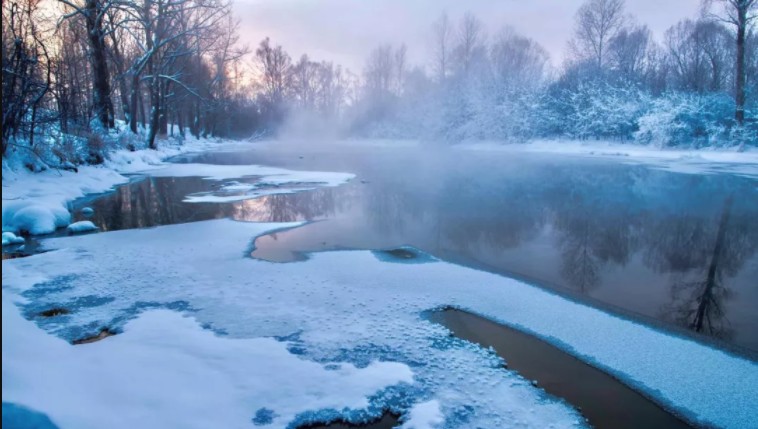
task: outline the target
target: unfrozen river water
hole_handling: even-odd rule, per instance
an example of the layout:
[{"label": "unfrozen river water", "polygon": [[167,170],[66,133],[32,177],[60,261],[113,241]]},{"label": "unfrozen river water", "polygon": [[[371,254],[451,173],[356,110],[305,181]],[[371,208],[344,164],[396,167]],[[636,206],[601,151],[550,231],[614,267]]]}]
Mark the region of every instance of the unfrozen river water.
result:
[{"label": "unfrozen river water", "polygon": [[182,203],[186,195],[218,189],[225,183],[190,177],[136,179],[108,194],[76,201],[75,220],[84,219],[79,210],[86,205],[95,209],[93,220],[103,231],[179,223],[227,217],[243,221],[311,221],[303,226],[258,237],[252,257],[283,263],[304,259],[308,253],[341,249],[389,249],[408,244],[440,258],[521,279],[632,318],[654,323],[755,357],[758,346],[758,180],[731,174],[682,174],[611,159],[504,152],[343,146],[335,148],[262,146],[243,152],[227,152],[185,156],[174,161],[216,164],[256,164],[300,170],[339,171],[357,174],[349,184],[292,194],[271,195],[232,203]]}]

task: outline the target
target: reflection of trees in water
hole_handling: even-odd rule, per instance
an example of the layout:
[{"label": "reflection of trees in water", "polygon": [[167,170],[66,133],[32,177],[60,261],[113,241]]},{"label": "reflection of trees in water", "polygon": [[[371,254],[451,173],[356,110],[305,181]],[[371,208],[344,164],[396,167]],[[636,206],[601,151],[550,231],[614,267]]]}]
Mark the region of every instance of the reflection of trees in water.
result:
[{"label": "reflection of trees in water", "polygon": [[477,203],[477,192],[472,192],[462,195],[462,205],[468,210],[476,207],[474,214],[443,212],[441,216],[441,228],[444,232],[444,245],[472,257],[477,257],[478,253],[484,251],[491,257],[505,250],[514,248],[527,241],[534,239],[541,231],[546,221],[544,206],[527,188],[516,183],[512,183],[507,187],[500,187],[497,197],[492,197],[485,204]]},{"label": "reflection of trees in water", "polygon": [[207,180],[197,177],[170,177],[166,178],[148,178],[118,188],[113,192],[90,203],[95,210],[92,220],[105,231],[166,225],[230,217],[239,220],[252,221],[285,222],[310,219],[334,213],[341,202],[335,193],[336,188],[318,188],[312,191],[273,195],[232,203],[187,203],[183,202],[186,195],[202,192],[208,192],[221,185],[221,182]]},{"label": "reflection of trees in water", "polygon": [[629,206],[618,206],[607,212],[607,209],[582,199],[575,207],[563,210],[555,211],[553,225],[556,230],[556,236],[562,259],[561,272],[568,284],[584,293],[599,285],[601,267],[610,264],[626,265],[636,246],[636,222]]},{"label": "reflection of trees in water", "polygon": [[343,188],[319,188],[309,191],[298,192],[291,194],[275,194],[238,202],[231,205],[228,211],[229,216],[236,220],[267,222],[289,222],[314,219],[320,217],[332,215],[342,207],[349,198],[347,195],[352,191],[348,187]]},{"label": "reflection of trees in water", "polygon": [[561,264],[560,271],[567,285],[583,293],[587,292],[600,285],[602,268],[609,264],[626,265],[638,244],[637,237],[640,219],[639,210],[640,202],[629,183],[634,176],[613,171],[577,171],[563,174],[551,192],[551,216],[556,239],[561,255]]},{"label": "reflection of trees in water", "polygon": [[437,194],[434,189],[429,188],[425,189],[423,184],[406,182],[397,177],[384,182],[379,187],[372,182],[361,188],[362,194],[363,213],[375,231],[382,232],[388,235],[397,234],[402,234],[412,228],[428,228],[437,221],[439,212],[438,202],[436,198]]},{"label": "reflection of trees in water", "polygon": [[[758,239],[758,234],[752,225],[753,217],[746,213],[733,213],[733,198],[730,196],[725,200],[720,214],[712,219],[687,220],[676,229],[679,237],[685,237],[685,240],[673,242],[676,248],[664,248],[664,254],[669,257],[659,259],[657,267],[664,270],[675,268],[679,270],[671,287],[670,302],[662,307],[663,317],[695,331],[724,338],[731,337],[731,332],[725,309],[725,302],[733,295],[727,279],[739,273],[747,259],[755,253]],[[690,253],[690,258],[683,256],[673,257],[678,253]],[[686,231],[685,226],[689,226],[690,230]],[[659,246],[655,250],[662,250]]]},{"label": "reflection of trees in water", "polygon": [[183,207],[188,205],[181,202],[185,195],[209,187],[209,181],[204,181],[199,178],[146,178],[146,179],[119,187],[113,192],[90,203],[95,210],[93,221],[103,230],[116,230],[134,228],[138,228],[216,218],[219,208],[206,205],[195,207]]}]

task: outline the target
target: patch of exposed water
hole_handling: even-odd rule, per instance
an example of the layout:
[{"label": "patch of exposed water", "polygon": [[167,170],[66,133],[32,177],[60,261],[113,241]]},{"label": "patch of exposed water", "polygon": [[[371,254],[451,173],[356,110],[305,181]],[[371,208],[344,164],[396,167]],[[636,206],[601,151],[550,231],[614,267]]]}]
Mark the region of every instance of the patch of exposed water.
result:
[{"label": "patch of exposed water", "polygon": [[682,429],[692,427],[657,404],[603,371],[587,364],[557,348],[535,337],[470,313],[455,309],[445,309],[428,313],[429,319],[446,327],[457,337],[477,344],[485,348],[491,348],[506,361],[507,368],[517,372],[550,394],[563,399],[575,407],[585,416],[592,427],[599,429]]}]

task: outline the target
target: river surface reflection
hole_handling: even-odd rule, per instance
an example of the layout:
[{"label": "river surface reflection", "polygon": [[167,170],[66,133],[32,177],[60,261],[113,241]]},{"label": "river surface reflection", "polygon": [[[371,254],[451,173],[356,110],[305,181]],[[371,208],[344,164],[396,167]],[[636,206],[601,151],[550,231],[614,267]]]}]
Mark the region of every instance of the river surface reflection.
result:
[{"label": "river surface reflection", "polygon": [[577,157],[452,150],[434,152],[413,148],[343,148],[339,150],[267,146],[240,153],[205,154],[176,160],[218,164],[258,164],[302,170],[354,172],[358,177],[346,185],[292,194],[273,195],[227,204],[181,202],[186,195],[215,189],[223,184],[198,178],[150,178],[135,181],[104,196],[75,202],[75,218],[85,218],[78,210],[87,205],[96,209],[92,220],[104,230],[134,228],[228,217],[243,221],[312,221],[303,226],[258,237],[252,256],[277,262],[299,261],[312,252],[342,249],[385,249],[411,245],[444,259],[512,276],[620,311],[723,340],[727,344],[758,351],[758,180],[729,174],[682,174],[610,160]]}]

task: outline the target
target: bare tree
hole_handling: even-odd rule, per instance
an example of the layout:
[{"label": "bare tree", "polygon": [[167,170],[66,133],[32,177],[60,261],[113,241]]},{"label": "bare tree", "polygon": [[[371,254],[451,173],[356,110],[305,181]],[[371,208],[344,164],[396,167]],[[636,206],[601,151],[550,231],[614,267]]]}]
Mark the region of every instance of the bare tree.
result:
[{"label": "bare tree", "polygon": [[263,101],[269,113],[269,118],[274,121],[279,121],[283,112],[285,98],[288,85],[288,79],[290,75],[290,70],[292,66],[290,56],[285,52],[281,46],[271,47],[270,38],[265,38],[260,44],[256,52],[256,58],[258,70],[260,74],[260,79]]},{"label": "bare tree", "polygon": [[611,68],[617,71],[626,78],[636,80],[643,76],[650,64],[651,60],[651,51],[654,47],[651,31],[647,26],[637,26],[639,27],[626,28],[622,29],[609,41],[608,52],[608,63]]},{"label": "bare tree", "polygon": [[109,11],[116,3],[112,1],[94,0],[84,0],[84,4],[77,4],[67,0],[57,0],[70,8],[74,11],[64,15],[63,19],[69,19],[79,15],[83,17],[86,27],[90,50],[90,61],[92,69],[93,83],[93,112],[103,128],[109,129],[114,127],[114,107],[111,99],[110,72],[108,67],[106,47],[106,36],[110,30],[107,26],[105,19]]},{"label": "bare tree", "polygon": [[2,54],[2,152],[5,156],[11,138],[23,128],[27,128],[30,148],[34,143],[34,130],[37,118],[37,111],[51,87],[51,63],[49,54],[37,24],[39,4],[37,0],[2,3],[3,25]]},{"label": "bare tree", "polygon": [[447,77],[449,73],[451,52],[450,54],[453,33],[453,29],[447,13],[442,13],[433,26],[434,53],[435,57],[434,68],[440,82],[443,82]]},{"label": "bare tree", "polygon": [[734,87],[736,103],[735,118],[739,125],[743,125],[745,117],[746,91],[746,38],[749,30],[756,19],[758,19],[758,0],[707,0],[706,5],[711,2],[715,2],[721,6],[721,11],[714,16],[720,20],[734,26],[736,34],[735,83]]},{"label": "bare tree", "polygon": [[722,26],[714,22],[684,20],[667,30],[665,37],[670,74],[670,84],[676,89],[699,92],[714,91],[720,91],[727,88],[728,76],[727,72],[730,67],[731,47],[729,35]]},{"label": "bare tree", "polygon": [[485,54],[484,41],[484,27],[481,21],[474,15],[468,11],[461,20],[458,31],[457,38],[457,43],[453,52],[455,61],[459,72],[466,76],[469,73],[475,61],[483,58]]},{"label": "bare tree", "polygon": [[490,55],[495,74],[498,79],[512,85],[527,86],[531,87],[544,81],[548,61],[548,54],[538,43],[533,40],[518,34],[511,28],[504,28],[495,39],[492,45]]},{"label": "bare tree", "polygon": [[576,25],[574,37],[569,44],[578,60],[592,60],[599,69],[605,67],[607,62],[607,52],[609,43],[622,29],[626,24],[627,19],[624,14],[624,0],[587,0],[580,8],[576,16]]}]

